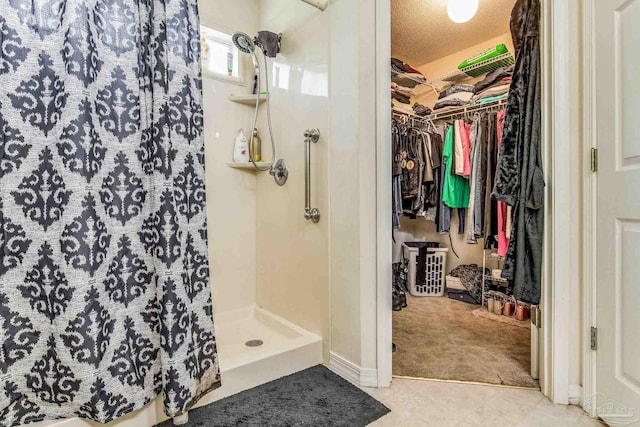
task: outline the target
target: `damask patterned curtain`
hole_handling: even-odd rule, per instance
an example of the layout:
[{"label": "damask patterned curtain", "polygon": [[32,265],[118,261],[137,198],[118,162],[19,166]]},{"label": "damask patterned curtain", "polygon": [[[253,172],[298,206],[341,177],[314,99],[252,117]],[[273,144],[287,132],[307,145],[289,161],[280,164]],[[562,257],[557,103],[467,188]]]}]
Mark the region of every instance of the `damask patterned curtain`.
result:
[{"label": "damask patterned curtain", "polygon": [[205,204],[203,123],[199,51],[199,28],[196,0],[0,0],[0,426],[14,426],[46,419],[79,416],[105,423],[135,410],[162,393],[166,413],[171,416],[183,413],[203,394],[220,385],[209,282]]}]

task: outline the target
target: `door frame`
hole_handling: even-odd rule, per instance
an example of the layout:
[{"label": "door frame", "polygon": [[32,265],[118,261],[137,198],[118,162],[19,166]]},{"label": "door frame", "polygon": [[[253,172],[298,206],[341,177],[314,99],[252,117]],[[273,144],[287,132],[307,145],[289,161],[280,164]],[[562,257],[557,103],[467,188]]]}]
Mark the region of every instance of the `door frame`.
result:
[{"label": "door frame", "polygon": [[[580,13],[579,0],[542,0],[542,32],[541,37],[543,108],[543,156],[547,184],[545,212],[547,226],[544,241],[544,265],[541,307],[542,311],[540,383],[542,392],[557,404],[568,404],[570,399],[570,331],[571,290],[569,284],[577,280],[585,273],[579,262],[570,262],[570,253],[584,254],[579,240],[568,239],[563,232],[576,223],[576,212],[572,210],[566,195],[582,191],[581,183],[572,178],[569,166],[576,149],[583,152],[580,136],[583,130],[580,123],[572,119],[571,113],[580,102],[580,83],[575,84],[580,65],[579,61],[572,61],[570,53],[575,51],[578,36],[573,31],[572,20]],[[392,221],[391,158],[391,102],[388,88],[390,71],[389,56],[391,41],[391,15],[390,0],[376,0],[377,126],[377,299],[377,365],[379,387],[388,387],[392,379],[391,353],[392,331],[392,304],[390,291],[392,254],[389,227]],[[587,360],[584,353],[583,384],[586,390],[591,390],[591,359]],[[588,292],[584,292],[584,304],[591,303]],[[586,220],[581,233],[590,230]],[[583,334],[587,323],[585,310]],[[571,345],[580,346],[578,341]]]},{"label": "door frame", "polygon": [[[582,302],[583,329],[582,334],[584,338],[582,347],[583,367],[582,379],[583,387],[583,398],[581,404],[591,417],[596,417],[596,405],[584,406],[586,401],[597,393],[596,382],[597,352],[592,350],[590,343],[591,327],[597,325],[597,282],[596,278],[597,242],[597,226],[596,222],[597,214],[597,174],[585,167],[582,174],[583,186],[583,207],[583,269],[582,274],[584,286]],[[596,67],[595,0],[588,0],[583,4],[582,29],[583,46],[582,51],[583,60],[582,65],[583,74],[582,79],[583,105],[582,116],[583,155],[585,164],[590,164],[591,148],[598,148],[597,140],[596,113]]]}]

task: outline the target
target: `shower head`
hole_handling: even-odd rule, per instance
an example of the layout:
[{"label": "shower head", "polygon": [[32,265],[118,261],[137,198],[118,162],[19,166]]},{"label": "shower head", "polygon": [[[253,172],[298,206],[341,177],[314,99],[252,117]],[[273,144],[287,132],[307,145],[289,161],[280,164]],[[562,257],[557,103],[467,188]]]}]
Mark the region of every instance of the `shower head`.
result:
[{"label": "shower head", "polygon": [[241,32],[238,32],[233,34],[232,38],[233,42],[238,49],[242,52],[247,54],[251,54],[255,52],[256,45],[251,37],[246,34]]}]

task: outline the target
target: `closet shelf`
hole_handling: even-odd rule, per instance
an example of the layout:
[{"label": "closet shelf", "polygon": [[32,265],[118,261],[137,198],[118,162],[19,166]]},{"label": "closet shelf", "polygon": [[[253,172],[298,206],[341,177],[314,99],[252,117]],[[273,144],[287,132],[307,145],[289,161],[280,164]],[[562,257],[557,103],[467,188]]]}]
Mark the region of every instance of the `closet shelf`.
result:
[{"label": "closet shelf", "polygon": [[[227,98],[232,102],[239,103],[244,105],[255,106],[257,97],[259,95],[231,95]],[[260,101],[258,102],[263,103],[267,98],[268,94],[260,94],[259,97]]]},{"label": "closet shelf", "polygon": [[445,109],[445,111],[432,113],[429,117],[432,121],[452,119],[462,115],[462,116],[467,115],[472,113],[488,111],[498,109],[507,105],[507,98],[481,104],[470,104],[463,106]]},{"label": "closet shelf", "polygon": [[432,88],[441,87],[449,83],[459,83],[470,77],[478,77],[502,67],[507,67],[515,64],[515,59],[511,51],[501,55],[461,69],[448,73],[437,78],[425,81],[414,77],[405,73],[400,73],[392,69],[393,74],[416,82],[421,85],[426,85]]},{"label": "closet shelf", "polygon": [[[254,171],[254,172],[258,172],[258,171],[254,166],[252,162],[227,162],[227,166],[231,168],[236,169],[244,170],[249,172]],[[271,162],[257,162],[258,165],[262,168],[269,167],[271,166]]]},{"label": "closet shelf", "polygon": [[405,78],[414,82],[418,83],[418,85],[430,85],[430,82],[426,80],[415,77],[412,75],[408,73],[403,72],[399,72],[393,69],[391,69],[392,74],[397,77],[400,77]]},{"label": "closet shelf", "polygon": [[515,64],[515,58],[511,52],[507,52],[503,54],[455,71],[441,76],[430,81],[431,84],[435,84],[441,82],[445,82],[458,83],[470,77],[478,77],[484,74],[494,71],[499,68],[511,66]]},{"label": "closet shelf", "polygon": [[414,114],[409,114],[393,111],[393,116],[406,116],[416,122],[424,121],[426,125],[431,122],[454,119],[467,116],[470,114],[484,112],[502,110],[507,104],[507,98],[506,98],[481,104],[469,104],[464,106],[447,108],[442,111],[435,112],[428,116],[418,116]]}]

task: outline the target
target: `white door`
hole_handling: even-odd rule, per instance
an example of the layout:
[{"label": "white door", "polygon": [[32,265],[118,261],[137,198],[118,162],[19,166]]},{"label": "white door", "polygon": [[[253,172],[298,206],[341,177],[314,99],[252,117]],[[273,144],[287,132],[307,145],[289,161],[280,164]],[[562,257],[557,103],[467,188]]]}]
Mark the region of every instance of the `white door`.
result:
[{"label": "white door", "polygon": [[598,393],[595,406],[599,415],[610,425],[627,425],[640,426],[640,0],[593,0],[595,5],[594,13],[596,84],[596,111],[597,143],[599,151],[599,170],[597,174],[597,317],[598,337],[596,386]]}]

